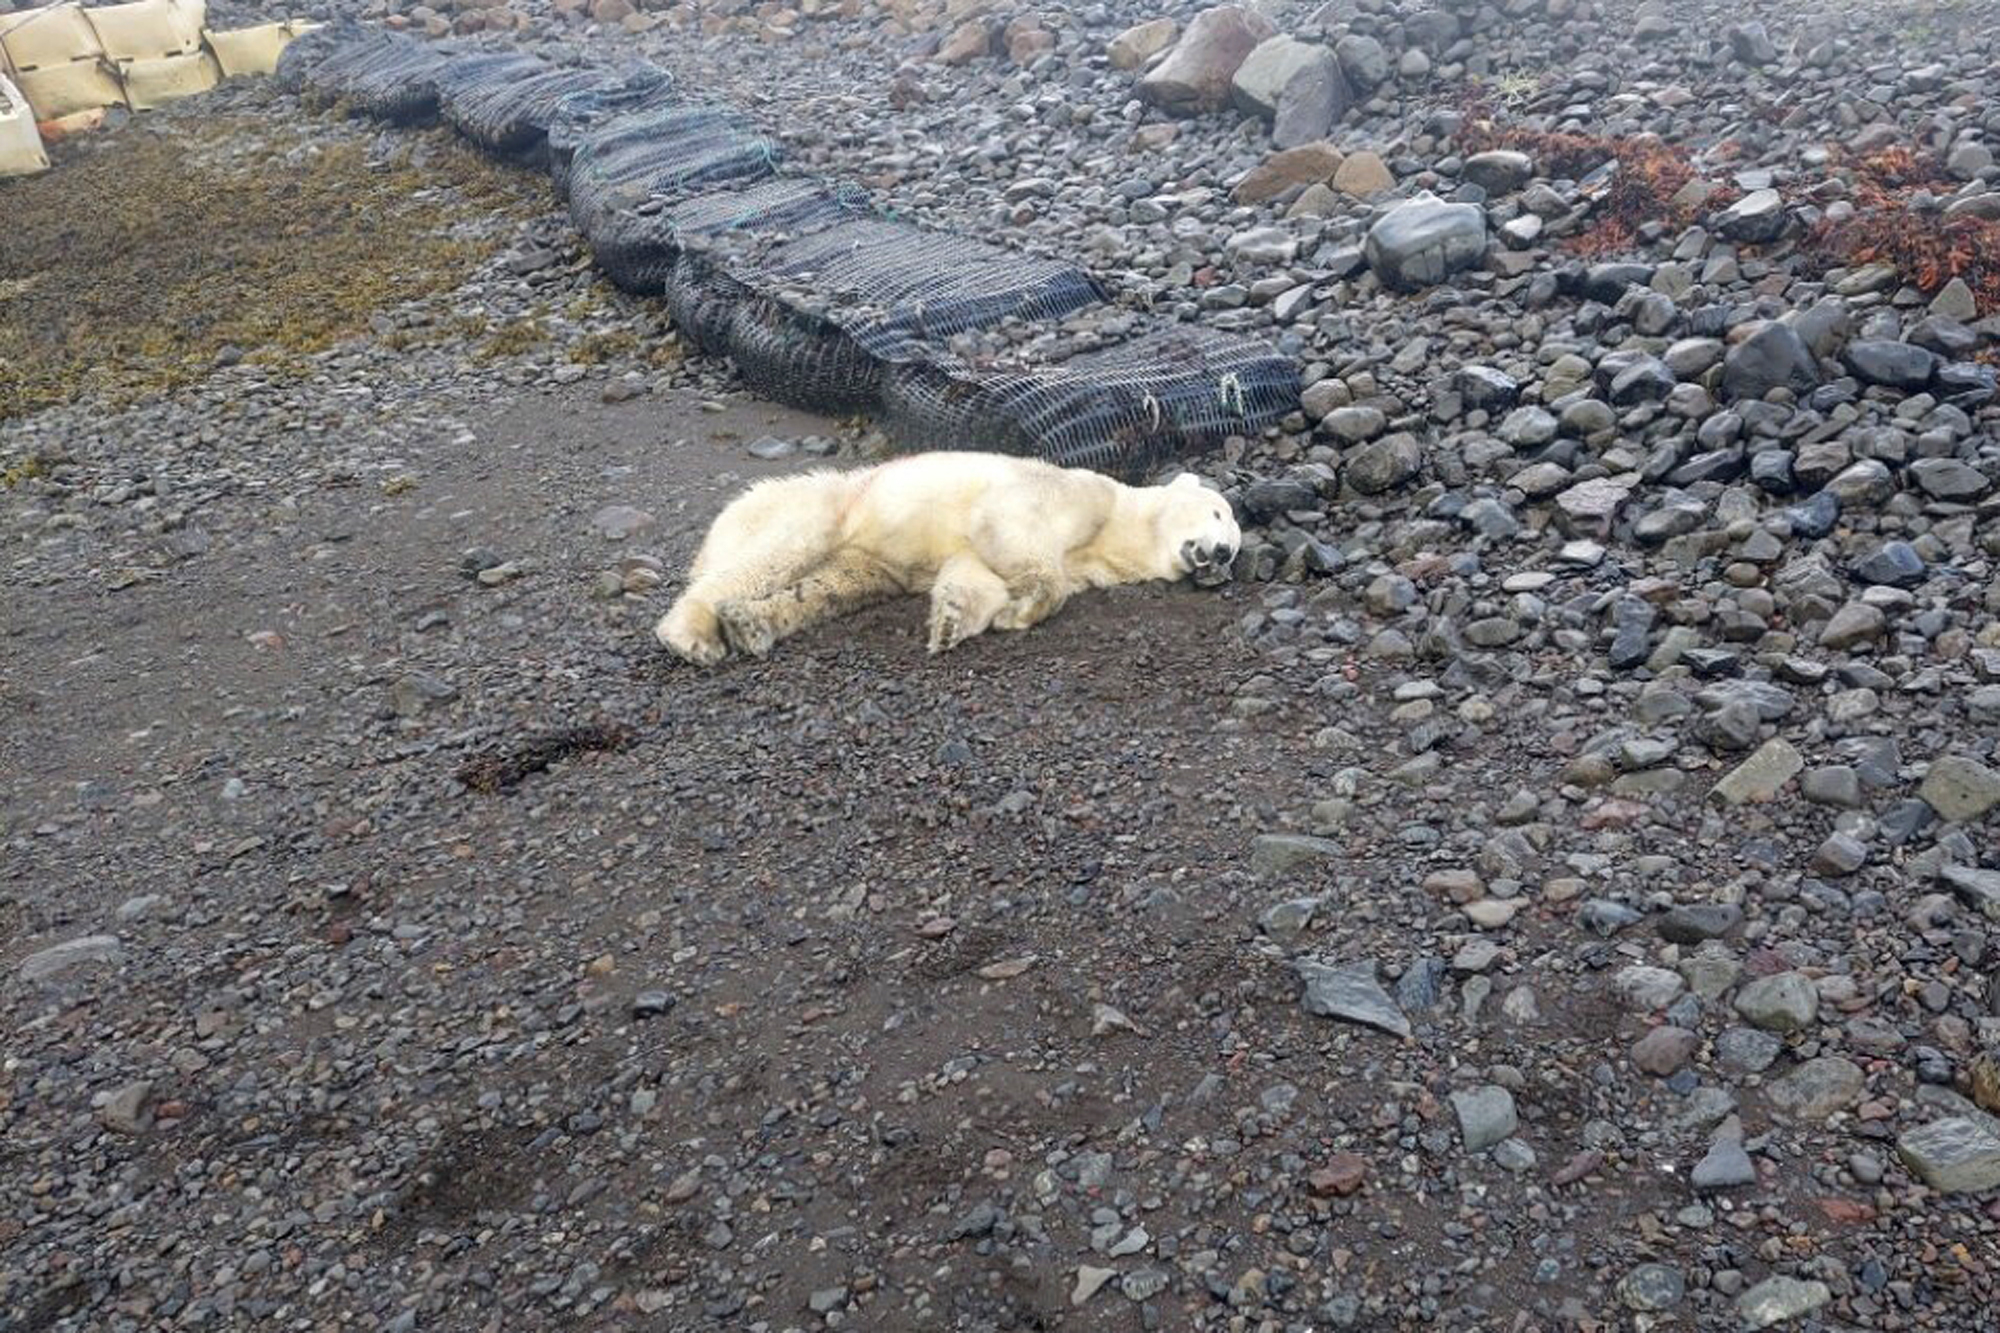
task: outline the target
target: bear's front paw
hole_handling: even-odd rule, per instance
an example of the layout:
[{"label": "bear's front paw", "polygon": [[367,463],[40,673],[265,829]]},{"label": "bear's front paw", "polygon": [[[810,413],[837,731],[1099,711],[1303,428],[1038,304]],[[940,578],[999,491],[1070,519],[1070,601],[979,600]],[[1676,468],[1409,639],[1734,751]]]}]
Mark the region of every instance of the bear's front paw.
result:
[{"label": "bear's front paw", "polygon": [[682,621],[670,614],[656,625],[655,636],[664,647],[682,659],[695,665],[705,667],[717,665],[727,657],[728,649],[718,638],[698,634]]},{"label": "bear's front paw", "polygon": [[934,601],[929,622],[928,653],[934,655],[950,650],[970,636],[966,633],[967,616],[961,598],[951,593]]},{"label": "bear's front paw", "polygon": [[747,656],[761,658],[769,653],[775,642],[775,636],[768,622],[738,604],[718,606],[717,617],[722,634],[732,648]]}]

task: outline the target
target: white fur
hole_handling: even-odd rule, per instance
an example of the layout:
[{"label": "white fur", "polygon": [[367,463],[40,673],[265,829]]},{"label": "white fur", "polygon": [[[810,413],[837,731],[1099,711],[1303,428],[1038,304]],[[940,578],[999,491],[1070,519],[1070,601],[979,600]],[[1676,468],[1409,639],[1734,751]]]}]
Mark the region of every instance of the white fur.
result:
[{"label": "white fur", "polygon": [[1188,473],[1163,486],[1132,488],[1093,472],[1002,455],[935,451],[848,473],[822,471],[759,482],[727,506],[713,523],[689,572],[688,587],[655,629],[661,643],[686,660],[709,666],[732,651],[760,657],[778,640],[816,621],[898,593],[930,594],[929,651],[941,652],[989,628],[1025,629],[1052,614],[1080,589],[1182,577],[1196,569],[1226,565],[1242,541],[1228,503]]}]

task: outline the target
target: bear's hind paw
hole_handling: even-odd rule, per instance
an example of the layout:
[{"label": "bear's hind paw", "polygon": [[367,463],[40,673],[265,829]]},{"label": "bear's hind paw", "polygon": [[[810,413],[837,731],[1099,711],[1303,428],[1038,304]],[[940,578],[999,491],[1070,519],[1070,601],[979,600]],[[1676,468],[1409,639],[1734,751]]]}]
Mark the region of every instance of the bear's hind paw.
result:
[{"label": "bear's hind paw", "polygon": [[760,658],[766,656],[774,646],[775,636],[769,624],[758,616],[739,605],[725,605],[717,609],[717,617],[723,636],[732,647],[747,656]]}]

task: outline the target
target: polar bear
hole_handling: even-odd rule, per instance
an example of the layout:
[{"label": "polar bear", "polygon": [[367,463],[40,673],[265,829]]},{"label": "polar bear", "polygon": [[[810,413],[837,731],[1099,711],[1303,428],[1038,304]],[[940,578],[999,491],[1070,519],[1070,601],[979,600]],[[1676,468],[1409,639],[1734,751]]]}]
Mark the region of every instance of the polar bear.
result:
[{"label": "polar bear", "polygon": [[1078,590],[1225,571],[1242,542],[1228,502],[1187,473],[1162,486],[1131,487],[1094,472],[1005,455],[938,450],[848,472],[820,471],[759,482],[729,504],[712,524],[689,572],[687,587],[655,629],[660,643],[690,663],[713,665],[734,652],[761,658],[780,640],[807,626],[899,593],[929,593],[929,653],[937,654],[989,629],[1023,630],[1052,615]]}]

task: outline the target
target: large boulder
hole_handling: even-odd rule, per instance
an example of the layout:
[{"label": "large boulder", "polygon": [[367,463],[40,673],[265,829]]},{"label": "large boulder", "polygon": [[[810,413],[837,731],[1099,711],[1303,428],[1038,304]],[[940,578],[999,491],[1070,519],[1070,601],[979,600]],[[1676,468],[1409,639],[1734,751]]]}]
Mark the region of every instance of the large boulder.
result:
[{"label": "large boulder", "polygon": [[1277,101],[1272,133],[1273,145],[1283,149],[1323,139],[1352,104],[1353,94],[1337,60],[1329,51],[1322,58],[1300,68],[1285,86]]},{"label": "large boulder", "polygon": [[1232,77],[1232,100],[1237,109],[1248,115],[1274,116],[1281,96],[1294,76],[1323,61],[1337,62],[1328,48],[1278,34],[1262,42],[1245,58]]},{"label": "large boulder", "polygon": [[1196,16],[1167,56],[1137,83],[1138,97],[1172,114],[1189,115],[1222,110],[1229,104],[1232,78],[1253,50],[1274,33],[1273,25],[1263,15],[1241,6],[1225,5],[1206,10]]},{"label": "large boulder", "polygon": [[1171,18],[1159,18],[1130,27],[1111,40],[1108,46],[1109,61],[1114,69],[1133,70],[1141,68],[1155,55],[1171,46],[1179,32],[1179,24]]},{"label": "large boulder", "polygon": [[1486,216],[1476,205],[1447,203],[1425,191],[1387,213],[1370,228],[1365,243],[1367,262],[1384,285],[1409,290],[1443,282],[1450,274],[1478,262],[1487,248]]},{"label": "large boulder", "polygon": [[1787,324],[1774,321],[1766,323],[1729,348],[1724,357],[1722,384],[1725,395],[1733,399],[1761,399],[1773,389],[1784,388],[1800,394],[1809,392],[1820,383],[1820,372],[1811,348],[1797,330]]},{"label": "large boulder", "polygon": [[1340,38],[1335,45],[1335,50],[1345,75],[1351,84],[1362,92],[1370,92],[1390,78],[1391,69],[1386,50],[1375,38],[1359,34],[1350,34]]}]

